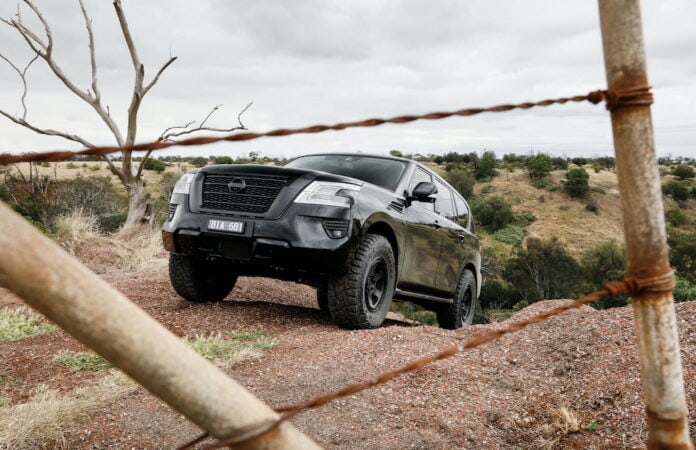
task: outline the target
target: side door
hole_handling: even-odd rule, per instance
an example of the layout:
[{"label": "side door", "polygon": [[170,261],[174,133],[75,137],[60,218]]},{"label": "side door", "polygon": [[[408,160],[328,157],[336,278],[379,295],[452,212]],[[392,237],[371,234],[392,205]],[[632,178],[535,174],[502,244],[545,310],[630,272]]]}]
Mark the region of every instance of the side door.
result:
[{"label": "side door", "polygon": [[[467,249],[472,245],[466,241],[476,238],[467,230],[469,216],[468,209],[459,211],[458,207],[463,207],[467,204],[448,186],[436,179],[435,183],[438,188],[435,208],[440,217],[439,222],[441,226],[440,232],[442,248],[437,270],[436,283],[437,289],[449,293],[454,293],[464,266],[469,257]],[[462,223],[467,224],[462,227]]]},{"label": "side door", "polygon": [[[403,258],[399,279],[401,287],[414,290],[431,290],[435,285],[438,261],[440,256],[441,245],[438,231],[439,225],[438,220],[439,216],[434,212],[434,204],[413,200],[406,209],[406,232],[404,241]],[[418,166],[414,172],[408,187],[408,195],[412,193],[414,188],[421,182],[432,182],[432,175]]]}]

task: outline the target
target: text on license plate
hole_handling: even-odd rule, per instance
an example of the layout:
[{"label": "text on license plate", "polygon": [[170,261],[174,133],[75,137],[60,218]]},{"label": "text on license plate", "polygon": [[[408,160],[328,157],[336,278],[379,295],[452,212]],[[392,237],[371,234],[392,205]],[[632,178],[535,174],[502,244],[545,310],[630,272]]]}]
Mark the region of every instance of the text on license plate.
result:
[{"label": "text on license plate", "polygon": [[218,220],[210,219],[207,226],[208,230],[222,231],[226,232],[239,233],[243,233],[245,226],[245,222],[240,221],[236,221]]}]

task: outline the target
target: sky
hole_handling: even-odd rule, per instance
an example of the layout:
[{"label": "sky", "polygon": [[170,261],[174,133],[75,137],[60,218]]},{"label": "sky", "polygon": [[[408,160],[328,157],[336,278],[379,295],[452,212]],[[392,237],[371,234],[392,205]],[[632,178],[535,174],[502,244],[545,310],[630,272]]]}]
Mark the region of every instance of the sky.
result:
[{"label": "sky", "polygon": [[[248,130],[258,131],[486,106],[576,95],[606,88],[598,9],[596,1],[418,0],[289,1],[187,0],[122,1],[148,81],[171,55],[178,57],[143,100],[137,142],[153,141],[167,128],[203,119],[215,105],[222,105],[206,125],[223,128],[237,125],[237,114],[250,102],[254,103],[241,117]],[[496,154],[542,152],[566,157],[611,155],[613,151],[609,114],[602,105],[586,103],[519,111],[334,132],[167,150],[161,154],[241,156],[253,151],[265,156],[289,157],[320,152],[360,152],[384,154],[395,148],[407,155],[480,152],[492,149]],[[645,0],[641,2],[649,78],[656,99],[652,111],[658,156],[696,156],[696,26],[696,3],[692,0]],[[27,120],[36,126],[75,133],[98,145],[113,145],[115,140],[93,109],[66,89],[39,60],[28,71]],[[133,70],[111,1],[85,0],[94,25],[99,82],[103,100],[122,129],[126,126],[127,108],[132,94]],[[91,83],[86,30],[77,0],[35,0],[53,30],[56,61],[76,84],[86,89]],[[0,152],[16,153],[81,148],[77,144],[58,138],[39,136],[0,116]],[[0,110],[21,115],[21,80],[8,64],[0,60]],[[0,22],[0,53],[23,67],[33,55],[16,31]],[[26,6],[21,7],[24,22],[38,33],[43,30]],[[17,11],[15,2],[2,1],[0,17],[11,18]]]}]

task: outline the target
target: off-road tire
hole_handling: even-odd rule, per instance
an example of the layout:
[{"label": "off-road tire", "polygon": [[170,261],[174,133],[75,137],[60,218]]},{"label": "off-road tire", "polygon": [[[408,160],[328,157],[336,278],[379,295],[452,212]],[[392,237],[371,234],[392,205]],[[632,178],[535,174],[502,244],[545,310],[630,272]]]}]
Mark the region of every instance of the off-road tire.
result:
[{"label": "off-road tire", "polygon": [[190,302],[200,303],[205,302],[220,302],[230,293],[237,280],[237,275],[225,270],[222,265],[198,260],[189,255],[171,253],[169,260],[169,274],[171,283],[178,295]]},{"label": "off-road tire", "polygon": [[316,290],[317,302],[319,309],[323,312],[329,312],[329,305],[328,307],[329,302],[328,297],[329,297],[328,290],[328,283],[325,281],[323,281],[317,286]]},{"label": "off-road tire", "polygon": [[382,325],[391,304],[396,282],[396,265],[393,251],[388,240],[382,236],[373,234],[367,234],[348,259],[345,275],[330,277],[328,283],[328,303],[329,311],[334,322],[342,328],[355,329],[365,329],[376,328]]},{"label": "off-road tire", "polygon": [[438,324],[441,328],[448,329],[457,329],[462,327],[471,325],[474,317],[476,305],[476,280],[474,274],[469,270],[465,268],[458,282],[454,297],[454,302],[451,304],[440,305],[436,311]]}]

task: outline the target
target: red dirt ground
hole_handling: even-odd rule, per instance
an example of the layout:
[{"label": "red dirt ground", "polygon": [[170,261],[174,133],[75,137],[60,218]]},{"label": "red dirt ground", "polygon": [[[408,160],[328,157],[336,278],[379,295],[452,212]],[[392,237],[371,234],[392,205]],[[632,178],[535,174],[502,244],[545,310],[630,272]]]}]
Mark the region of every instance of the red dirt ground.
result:
[{"label": "red dirt ground", "polygon": [[[630,307],[601,311],[585,307],[425,368],[378,387],[300,414],[292,423],[327,449],[448,449],[567,448],[641,448],[647,437]],[[170,288],[165,268],[142,273],[105,276],[115,286],[180,337],[237,329],[259,329],[273,336],[277,344],[260,360],[242,363],[227,372],[271,406],[278,407],[298,402],[400,365],[501,324],[475,326],[456,332],[425,326],[413,326],[393,314],[382,329],[363,331],[338,330],[315,306],[315,292],[308,287],[266,279],[241,279],[227,300],[218,304],[186,304]],[[139,449],[174,448],[199,434],[200,430],[141,388],[103,407],[68,435],[67,449]],[[7,376],[0,394],[16,404],[25,401],[40,383],[64,392],[104,376],[108,372],[74,372],[52,363],[52,356],[64,349],[77,350],[83,346],[61,331],[13,342],[0,343],[1,368]],[[677,305],[692,438],[696,430],[696,301]],[[559,412],[562,406],[575,413],[579,423],[578,430],[565,430]],[[557,305],[561,300],[536,303],[518,314],[511,321]],[[18,301],[8,293],[0,291],[0,308]]]}]

